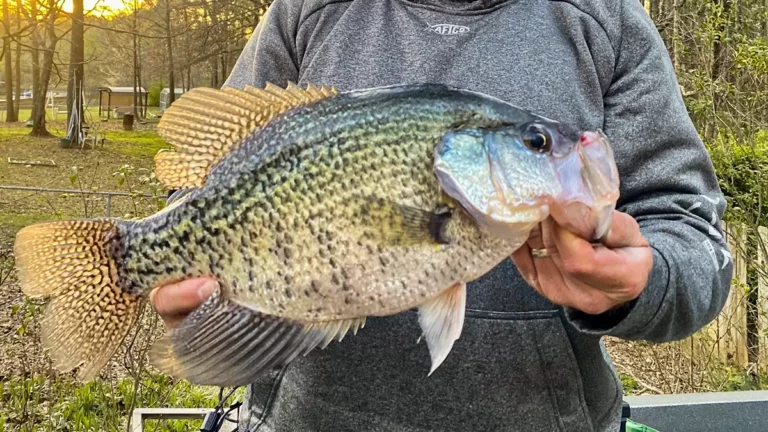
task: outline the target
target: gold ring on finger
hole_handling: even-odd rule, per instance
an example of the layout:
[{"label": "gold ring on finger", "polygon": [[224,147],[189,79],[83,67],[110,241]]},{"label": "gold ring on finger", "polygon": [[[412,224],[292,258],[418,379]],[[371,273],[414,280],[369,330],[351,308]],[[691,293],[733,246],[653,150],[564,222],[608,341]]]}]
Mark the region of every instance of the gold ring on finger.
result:
[{"label": "gold ring on finger", "polygon": [[549,257],[549,253],[547,249],[546,248],[542,249],[535,249],[531,248],[531,254],[533,258],[542,258]]}]

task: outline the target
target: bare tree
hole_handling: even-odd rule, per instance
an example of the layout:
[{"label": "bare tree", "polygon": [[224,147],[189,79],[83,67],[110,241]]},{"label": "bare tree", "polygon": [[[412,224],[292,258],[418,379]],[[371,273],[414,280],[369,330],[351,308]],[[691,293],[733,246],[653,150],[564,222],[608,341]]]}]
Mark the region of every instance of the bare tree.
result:
[{"label": "bare tree", "polygon": [[[45,108],[49,84],[54,66],[54,60],[56,45],[64,34],[57,34],[56,24],[60,14],[60,6],[56,0],[49,0],[42,18],[37,15],[39,14],[37,0],[31,0],[31,19],[35,20],[31,35],[32,41],[33,71],[33,106],[32,115],[33,127],[29,135],[44,137],[51,137],[46,127],[46,117]],[[42,63],[39,62],[42,53]]]},{"label": "bare tree", "polygon": [[168,70],[169,90],[169,103],[173,103],[175,100],[175,74],[173,56],[173,50],[172,23],[171,18],[172,6],[170,0],[165,0],[165,28],[166,34]]},{"label": "bare tree", "polygon": [[[15,71],[15,77],[16,81],[15,90],[16,95],[15,102],[15,111],[18,121],[20,114],[21,90],[21,58],[22,54],[21,45],[22,45],[20,41],[16,41]],[[22,23],[22,18],[21,11],[22,7],[21,0],[16,0],[16,18],[17,26],[20,30]]]},{"label": "bare tree", "polygon": [[85,60],[84,47],[84,7],[83,0],[73,0],[73,10],[71,16],[71,39],[69,64],[69,74],[67,92],[67,123],[69,126],[72,115],[76,115],[80,123],[76,127],[73,134],[69,136],[75,145],[80,145],[80,129],[83,119],[83,101],[81,96],[84,88],[84,64]]},{"label": "bare tree", "polygon": [[[10,34],[3,37],[3,46],[5,70],[6,107],[6,122],[17,122],[19,117],[14,105],[13,84],[13,69],[11,45],[11,39]],[[8,0],[2,0],[3,24],[5,31],[10,33],[10,14],[8,6]],[[20,98],[20,93],[15,96]]]},{"label": "bare tree", "polygon": [[139,120],[139,112],[138,108],[141,102],[141,82],[140,75],[139,52],[139,28],[138,19],[139,7],[138,0],[133,0],[132,18],[133,17],[132,23],[133,63],[133,111],[134,121]]}]

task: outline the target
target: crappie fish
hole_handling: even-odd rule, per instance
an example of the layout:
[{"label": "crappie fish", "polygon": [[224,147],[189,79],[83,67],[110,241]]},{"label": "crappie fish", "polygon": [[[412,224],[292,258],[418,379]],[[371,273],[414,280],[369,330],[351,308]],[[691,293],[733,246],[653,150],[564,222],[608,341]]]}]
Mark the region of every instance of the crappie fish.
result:
[{"label": "crappie fish", "polygon": [[163,372],[201,384],[226,386],[250,384],[259,374],[359,330],[369,316],[388,316],[416,307],[432,361],[431,374],[445,359],[463,327],[467,283],[489,271],[524,243],[530,230],[556,209],[578,204],[601,216],[618,197],[618,178],[609,143],[600,133],[579,131],[485,95],[441,85],[404,85],[346,92],[310,85],[305,89],[292,84],[284,89],[269,84],[263,89],[192,89],[163,114],[157,130],[176,150],[156,155],[156,175],[169,189],[192,189],[187,195],[155,214],[140,220],[100,219],[48,222],[25,227],[16,235],[15,254],[21,288],[27,296],[51,298],[42,323],[43,344],[59,371],[78,370],[79,379],[92,379],[112,356],[135,321],[140,300],[156,287],[188,278],[211,276],[221,282],[218,290],[151,349],[152,362]]}]

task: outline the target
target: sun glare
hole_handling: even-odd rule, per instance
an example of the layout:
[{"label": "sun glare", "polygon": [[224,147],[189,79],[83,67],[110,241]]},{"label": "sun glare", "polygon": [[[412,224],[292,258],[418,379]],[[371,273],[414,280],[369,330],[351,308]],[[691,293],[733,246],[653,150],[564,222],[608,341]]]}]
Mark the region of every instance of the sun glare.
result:
[{"label": "sun glare", "polygon": [[[84,9],[86,13],[99,16],[108,16],[125,9],[129,9],[134,1],[131,0],[84,0]],[[68,12],[72,12],[72,0],[64,0],[63,9]]]}]

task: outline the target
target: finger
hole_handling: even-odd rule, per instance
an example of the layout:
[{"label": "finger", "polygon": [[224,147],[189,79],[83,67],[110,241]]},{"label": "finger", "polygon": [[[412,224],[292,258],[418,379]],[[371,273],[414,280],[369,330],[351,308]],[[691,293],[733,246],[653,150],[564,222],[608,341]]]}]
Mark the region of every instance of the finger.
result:
[{"label": "finger", "polygon": [[535,229],[532,229],[526,242],[527,245],[532,249],[543,249],[544,245],[542,235],[542,228],[543,222],[536,225]]},{"label": "finger", "polygon": [[169,325],[181,320],[185,316],[197,308],[215,291],[217,284],[216,279],[206,278],[195,278],[168,285],[154,289],[150,294],[150,301],[158,313]]},{"label": "finger", "polygon": [[538,282],[535,267],[531,253],[531,248],[526,242],[523,245],[512,253],[511,258],[518,269],[520,273],[527,283],[537,290],[538,290]]},{"label": "finger", "polygon": [[639,247],[648,246],[648,241],[642,234],[640,230],[639,225],[633,217],[625,213],[614,211],[611,222],[608,234],[604,238],[603,243],[607,248]]},{"label": "finger", "polygon": [[563,295],[562,291],[566,289],[566,284],[558,264],[560,260],[558,248],[553,238],[553,228],[555,224],[554,219],[549,218],[541,223],[540,234],[534,241],[529,243],[537,243],[538,248],[546,250],[548,254],[543,257],[531,257],[534,268],[534,274],[536,275],[537,289],[541,294],[556,303],[562,300]]},{"label": "finger", "polygon": [[597,288],[606,289],[628,286],[644,269],[639,268],[645,261],[650,251],[648,246],[632,247],[625,247],[614,249],[602,246],[595,247],[585,240],[560,227],[554,226],[554,238],[557,246],[559,262],[556,263],[566,275],[580,282]]}]

